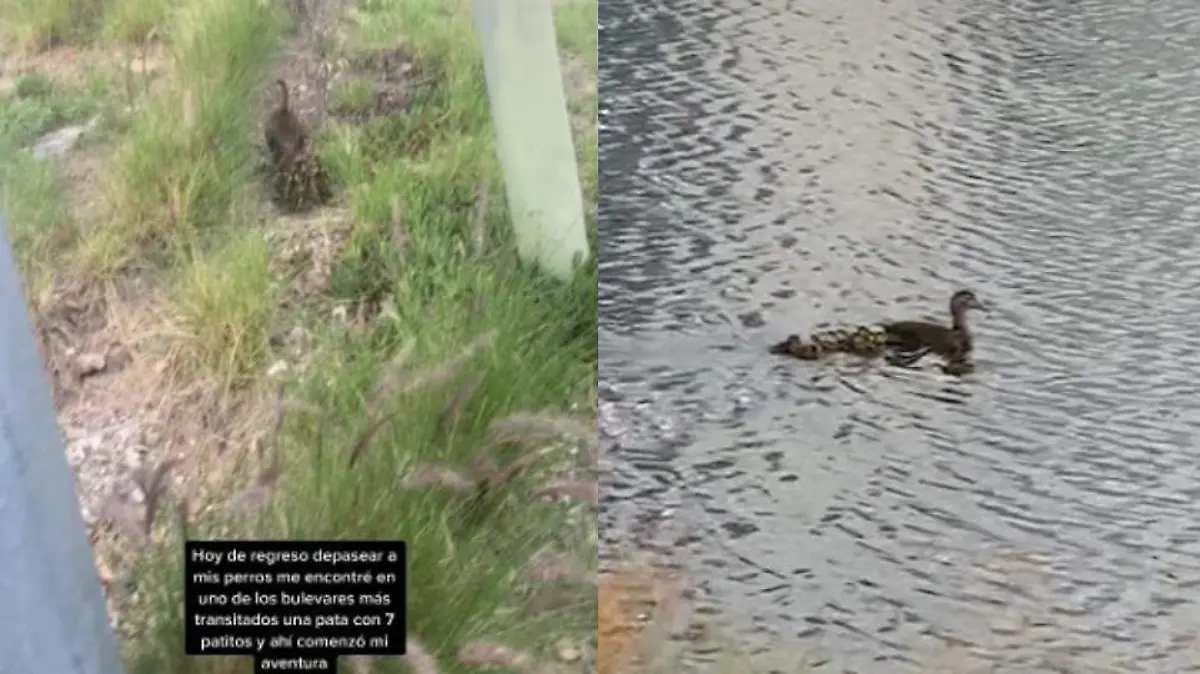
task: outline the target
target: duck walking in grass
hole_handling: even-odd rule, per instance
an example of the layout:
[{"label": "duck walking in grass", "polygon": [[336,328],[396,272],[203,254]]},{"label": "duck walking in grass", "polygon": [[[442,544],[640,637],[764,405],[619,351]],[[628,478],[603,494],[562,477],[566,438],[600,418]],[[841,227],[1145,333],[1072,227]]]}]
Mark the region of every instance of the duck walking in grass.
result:
[{"label": "duck walking in grass", "polygon": [[278,106],[268,117],[264,131],[271,162],[270,167],[272,198],[283,211],[294,213],[303,212],[328,202],[332,195],[330,176],[311,147],[308,133],[290,106],[288,84],[281,79],[275,82],[280,90],[280,101]]},{"label": "duck walking in grass", "polygon": [[866,357],[885,356],[889,363],[901,366],[910,366],[931,353],[943,358],[942,370],[948,374],[960,375],[972,372],[974,367],[970,357],[973,349],[973,342],[967,321],[967,313],[971,310],[987,310],[971,290],[959,290],[952,295],[949,305],[951,320],[949,325],[917,320],[905,320],[822,331],[812,334],[807,341],[795,334],[770,347],[770,353],[805,360],[816,360],[833,353],[845,353]]}]

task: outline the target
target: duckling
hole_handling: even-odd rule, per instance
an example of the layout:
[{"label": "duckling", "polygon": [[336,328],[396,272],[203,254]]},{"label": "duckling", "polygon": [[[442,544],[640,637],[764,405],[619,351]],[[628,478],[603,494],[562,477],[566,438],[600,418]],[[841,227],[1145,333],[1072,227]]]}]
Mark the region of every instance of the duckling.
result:
[{"label": "duckling", "polygon": [[769,352],[776,355],[785,355],[804,360],[816,360],[828,354],[839,352],[868,357],[886,355],[889,363],[908,367],[932,352],[945,360],[942,370],[948,374],[962,375],[974,370],[969,357],[973,347],[972,339],[966,320],[966,313],[972,309],[986,310],[971,290],[961,290],[954,293],[950,300],[951,326],[923,321],[898,321],[818,332],[810,336],[808,343],[795,334],[770,347]]},{"label": "duckling", "polygon": [[318,158],[310,149],[306,147],[297,152],[280,165],[273,168],[272,179],[272,198],[281,210],[288,213],[301,213],[326,203],[332,198],[332,187],[330,175]]},{"label": "duckling", "polygon": [[864,325],[855,327],[821,331],[812,334],[806,344],[800,335],[793,334],[783,341],[770,347],[770,353],[778,355],[786,355],[804,360],[816,360],[825,355],[837,352],[848,353],[868,357],[882,354],[888,350],[888,334],[882,325]]}]

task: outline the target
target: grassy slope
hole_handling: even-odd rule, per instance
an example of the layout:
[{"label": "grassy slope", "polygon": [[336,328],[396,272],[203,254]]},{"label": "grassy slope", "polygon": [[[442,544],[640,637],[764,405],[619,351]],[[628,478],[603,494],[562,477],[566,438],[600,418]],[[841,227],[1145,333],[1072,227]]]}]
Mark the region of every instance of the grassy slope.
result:
[{"label": "grassy slope", "polygon": [[[588,538],[585,512],[530,498],[538,471],[569,465],[567,453],[552,454],[482,506],[449,490],[400,488],[401,477],[422,462],[437,461],[462,469],[482,449],[502,463],[528,449],[488,440],[493,423],[520,412],[590,413],[596,362],[594,265],[566,288],[517,263],[498,196],[484,218],[489,246],[474,249],[474,193],[480,181],[502,195],[479,59],[466,1],[375,1],[355,8],[355,23],[338,31],[334,56],[351,55],[360,45],[401,42],[442,76],[438,92],[419,101],[403,133],[425,133],[427,148],[421,152],[384,151],[355,127],[330,122],[320,135],[320,150],[344,184],[344,217],[354,223],[349,245],[329,266],[329,280],[318,298],[285,305],[292,281],[273,272],[270,232],[286,226],[264,216],[253,172],[254,100],[269,79],[284,37],[285,19],[258,3],[233,0],[0,1],[9,49],[59,42],[120,45],[155,30],[172,54],[170,74],[143,92],[117,69],[90,72],[87,86],[48,85],[31,75],[0,102],[3,204],[37,311],[39,293],[64,274],[111,285],[136,277],[160,303],[164,322],[148,349],[176,389],[225,396],[229,415],[251,417],[238,404],[277,386],[265,373],[282,353],[271,335],[301,328],[308,339],[303,365],[282,381],[289,412],[278,435],[263,423],[267,448],[282,457],[283,476],[269,485],[270,501],[251,515],[233,515],[220,503],[246,476],[191,505],[192,537],[406,539],[411,546],[410,629],[447,671],[468,671],[453,656],[467,642],[484,638],[538,651],[565,637],[582,641],[594,631],[594,585],[576,586],[565,608],[530,616],[520,612],[533,589],[521,581],[534,553],[546,546],[573,548]],[[178,532],[161,523],[152,543],[129,564],[136,589],[117,600],[130,672],[250,671],[249,661],[205,658],[187,665],[183,656]],[[104,110],[100,202],[84,227],[62,194],[53,166],[7,152],[60,123],[87,118]],[[563,51],[594,74],[595,2],[560,5]],[[581,170],[589,203],[595,198],[594,86],[571,104],[594,121],[580,126]],[[371,297],[379,315],[355,331],[329,318]],[[372,418],[395,411],[352,468],[347,456]],[[395,197],[403,205],[406,247],[393,246],[391,216]],[[416,391],[369,401],[368,393],[386,382]],[[473,339],[493,334],[492,346],[464,352]],[[245,475],[256,469],[251,456],[237,469]],[[403,369],[391,362],[398,352],[408,353]],[[377,671],[398,671],[399,664],[380,662]]]}]

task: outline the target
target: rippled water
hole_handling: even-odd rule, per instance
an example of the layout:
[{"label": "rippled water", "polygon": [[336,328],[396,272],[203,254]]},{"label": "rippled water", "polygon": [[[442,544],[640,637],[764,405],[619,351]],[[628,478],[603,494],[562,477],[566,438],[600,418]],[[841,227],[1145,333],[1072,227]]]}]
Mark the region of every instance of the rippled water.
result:
[{"label": "rippled water", "polygon": [[[606,0],[601,3],[601,332],[602,428],[611,448],[612,474],[603,510],[608,540],[635,538],[665,511],[693,535],[675,548],[709,593],[751,635],[773,636],[810,655],[822,671],[893,672],[943,665],[958,671],[1094,671],[1200,672],[1200,460],[1198,454],[1200,363],[1200,5],[1190,0],[873,0]],[[976,321],[978,373],[953,381],[931,367],[910,371],[838,360],[816,365],[767,357],[768,343],[820,325],[944,313],[950,292],[970,286],[994,311]]]}]

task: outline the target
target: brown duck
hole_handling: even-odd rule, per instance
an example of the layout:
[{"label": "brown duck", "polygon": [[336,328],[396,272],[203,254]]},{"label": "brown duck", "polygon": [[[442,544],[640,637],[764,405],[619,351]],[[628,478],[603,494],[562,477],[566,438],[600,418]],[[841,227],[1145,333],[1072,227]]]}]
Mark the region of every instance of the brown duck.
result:
[{"label": "brown duck", "polygon": [[291,108],[287,83],[281,79],[275,82],[280,90],[280,105],[269,115],[265,127],[265,138],[271,157],[270,175],[273,201],[285,212],[302,212],[327,202],[333,196],[330,176],[310,146],[308,133]]},{"label": "brown duck", "polygon": [[985,310],[984,306],[971,290],[961,290],[953,293],[949,304],[951,323],[947,325],[924,321],[908,320],[824,331],[812,334],[806,343],[799,335],[793,334],[783,341],[770,347],[770,353],[789,356],[804,360],[816,360],[828,354],[841,352],[867,357],[884,355],[889,363],[902,366],[911,366],[930,353],[940,356],[944,361],[941,369],[948,374],[962,375],[973,371],[973,364],[970,359],[973,343],[966,316],[971,309]]}]

